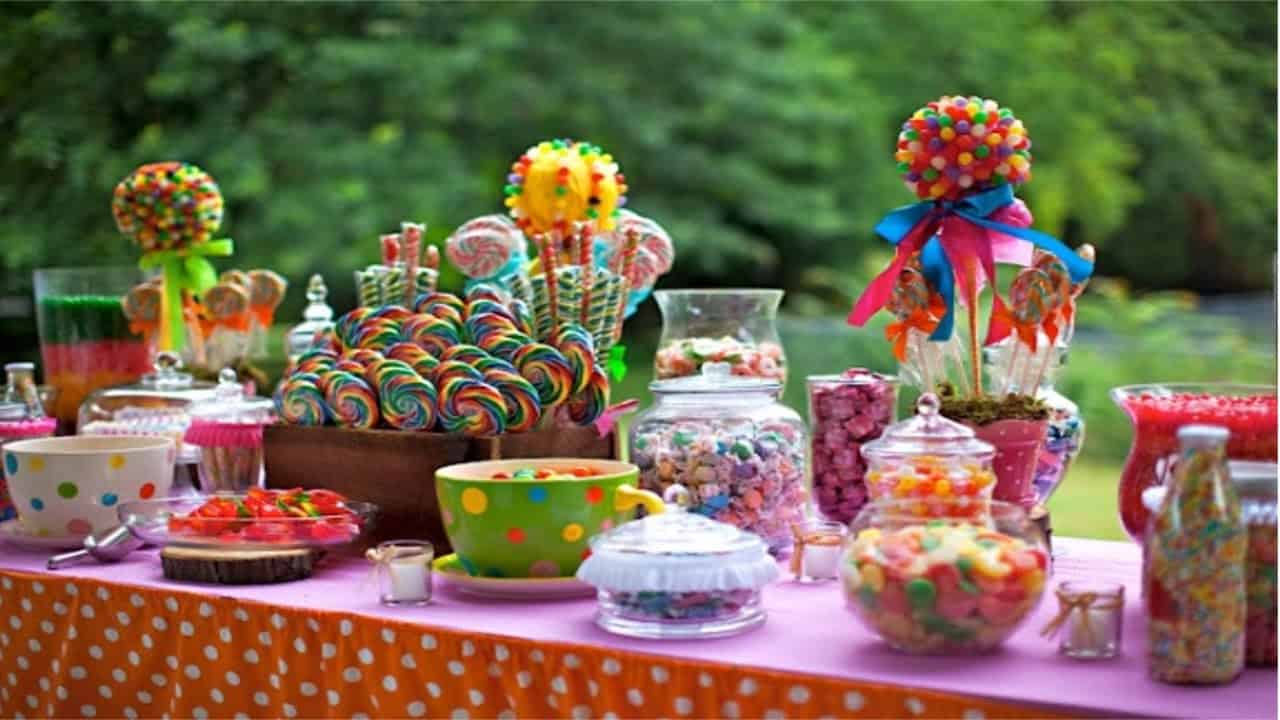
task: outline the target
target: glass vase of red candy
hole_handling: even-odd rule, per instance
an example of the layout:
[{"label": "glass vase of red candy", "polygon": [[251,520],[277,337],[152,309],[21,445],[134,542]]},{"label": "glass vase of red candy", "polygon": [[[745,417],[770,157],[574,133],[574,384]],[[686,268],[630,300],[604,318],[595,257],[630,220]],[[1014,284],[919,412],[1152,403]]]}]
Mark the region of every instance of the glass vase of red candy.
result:
[{"label": "glass vase of red candy", "polygon": [[972,654],[993,650],[1018,629],[1039,603],[1050,572],[1044,537],[1019,506],[997,501],[984,502],[984,512],[974,516],[971,504],[952,498],[935,501],[927,518],[920,515],[922,505],[916,500],[879,500],[866,505],[852,524],[849,542],[841,559],[841,580],[848,608],[865,627],[899,650],[915,654]]},{"label": "glass vase of red candy", "polygon": [[783,290],[763,289],[690,289],[655,291],[654,296],[662,314],[663,327],[655,360],[655,376],[658,380],[698,375],[705,363],[727,363],[734,376],[762,378],[786,383],[786,359],[776,325],[777,311],[784,294]]},{"label": "glass vase of red candy", "polygon": [[60,423],[73,427],[81,402],[95,389],[134,382],[151,368],[150,349],[140,333],[136,332],[123,312],[122,297],[144,279],[141,271],[132,267],[94,268],[62,268],[37,270],[34,275],[37,320],[45,382],[57,389],[55,414]]},{"label": "glass vase of red candy", "polygon": [[1177,428],[1189,424],[1205,424],[1226,427],[1230,432],[1226,455],[1233,460],[1254,460],[1275,462],[1277,458],[1277,400],[1275,387],[1232,384],[1174,384],[1125,385],[1111,390],[1112,400],[1123,409],[1135,427],[1133,442],[1119,481],[1119,508],[1122,525],[1131,538],[1141,543],[1149,514],[1142,502],[1142,491],[1159,483],[1167,474],[1167,466],[1178,451]]},{"label": "glass vase of red candy", "polygon": [[867,465],[861,454],[862,445],[878,438],[895,419],[897,379],[855,367],[839,375],[820,375],[807,377],[811,441],[812,497],[819,512],[826,518],[847,524],[869,499],[865,479]]}]

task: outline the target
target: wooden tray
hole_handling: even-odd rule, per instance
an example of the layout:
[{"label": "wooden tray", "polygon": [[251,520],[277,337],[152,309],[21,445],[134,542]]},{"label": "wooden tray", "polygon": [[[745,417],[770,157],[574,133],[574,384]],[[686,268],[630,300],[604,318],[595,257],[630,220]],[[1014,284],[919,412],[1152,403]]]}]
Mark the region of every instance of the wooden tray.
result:
[{"label": "wooden tray", "polygon": [[559,428],[477,439],[449,434],[276,425],[265,428],[264,440],[266,485],[271,488],[329,488],[352,498],[374,503],[380,508],[374,525],[361,539],[366,545],[397,538],[426,539],[435,544],[437,557],[452,552],[442,526],[433,475],[438,468],[461,462],[501,459],[555,457],[614,459],[621,457],[617,433],[602,437],[592,428]]}]

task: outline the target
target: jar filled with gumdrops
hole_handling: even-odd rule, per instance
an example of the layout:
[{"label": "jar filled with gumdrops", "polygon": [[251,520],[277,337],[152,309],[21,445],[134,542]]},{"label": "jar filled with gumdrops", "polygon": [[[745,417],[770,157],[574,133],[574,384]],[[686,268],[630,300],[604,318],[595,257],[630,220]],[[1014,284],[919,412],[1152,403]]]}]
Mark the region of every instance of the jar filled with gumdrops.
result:
[{"label": "jar filled with gumdrops", "polygon": [[791,525],[803,518],[806,493],[804,468],[807,439],[804,423],[797,413],[779,402],[782,384],[775,380],[733,376],[727,363],[707,363],[699,376],[656,381],[650,385],[656,403],[638,416],[630,432],[630,459],[640,468],[642,487],[660,494],[673,484],[683,484],[691,494],[690,511],[762,536],[774,554],[789,548],[792,541]]}]

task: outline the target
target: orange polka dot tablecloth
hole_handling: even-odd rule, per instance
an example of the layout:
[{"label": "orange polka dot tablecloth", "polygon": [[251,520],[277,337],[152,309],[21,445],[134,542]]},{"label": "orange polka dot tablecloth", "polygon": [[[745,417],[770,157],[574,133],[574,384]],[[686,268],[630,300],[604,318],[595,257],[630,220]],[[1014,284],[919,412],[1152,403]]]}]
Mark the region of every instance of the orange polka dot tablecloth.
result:
[{"label": "orange polka dot tablecloth", "polygon": [[[1035,639],[1044,652],[1026,653],[1015,647],[986,658],[914,658],[892,652],[859,629],[840,606],[835,589],[782,583],[766,590],[771,617],[764,627],[739,637],[697,642],[649,642],[612,637],[592,625],[593,600],[539,603],[468,600],[437,585],[437,600],[425,609],[389,610],[377,605],[366,565],[356,560],[330,560],[311,580],[277,586],[217,587],[181,585],[162,580],[154,553],[142,551],[118,566],[89,566],[58,574],[40,572],[44,557],[0,548],[0,717],[31,717],[611,717],[1043,717],[1074,714],[1223,715],[1200,711],[1245,702],[1261,711],[1275,707],[1275,674],[1271,671],[1269,701],[1260,671],[1251,671],[1234,686],[1189,696],[1180,712],[1177,698],[1148,698],[1141,663],[1136,660],[1093,666],[1056,660],[1051,645]],[[1092,678],[1102,684],[1094,694],[1077,684]],[[1128,695],[1107,693],[1123,685],[1135,690]]]}]

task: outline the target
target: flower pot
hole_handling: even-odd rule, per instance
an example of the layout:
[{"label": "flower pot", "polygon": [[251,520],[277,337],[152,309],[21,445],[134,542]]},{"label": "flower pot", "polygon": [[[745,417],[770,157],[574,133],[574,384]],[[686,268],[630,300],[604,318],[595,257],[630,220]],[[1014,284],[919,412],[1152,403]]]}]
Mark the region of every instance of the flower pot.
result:
[{"label": "flower pot", "polygon": [[1037,498],[1033,481],[1038,460],[1048,429],[1048,420],[1005,419],[979,426],[966,421],[962,423],[974,429],[977,438],[994,446],[996,451],[993,461],[993,468],[997,478],[994,494],[995,499],[1016,504],[1027,510],[1033,507]]}]

